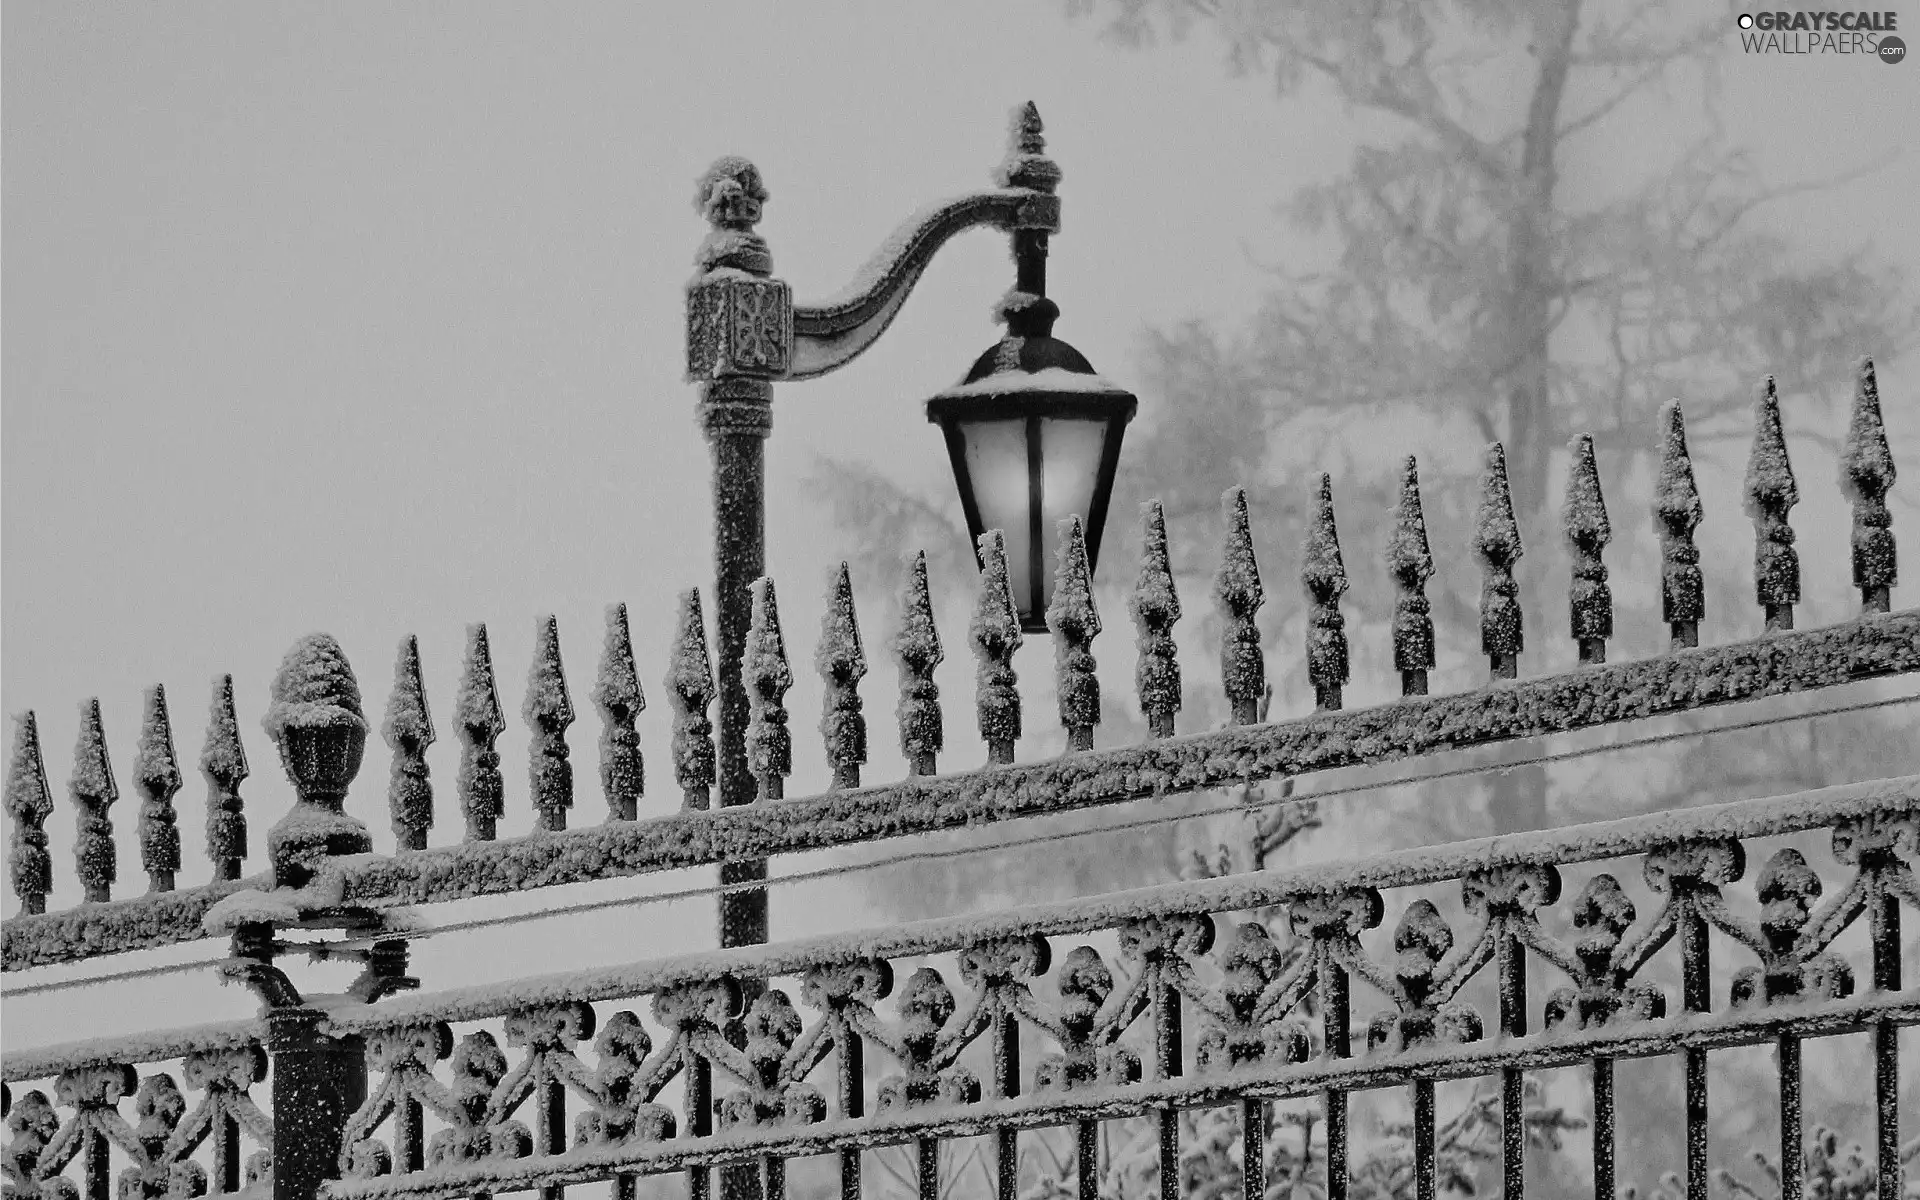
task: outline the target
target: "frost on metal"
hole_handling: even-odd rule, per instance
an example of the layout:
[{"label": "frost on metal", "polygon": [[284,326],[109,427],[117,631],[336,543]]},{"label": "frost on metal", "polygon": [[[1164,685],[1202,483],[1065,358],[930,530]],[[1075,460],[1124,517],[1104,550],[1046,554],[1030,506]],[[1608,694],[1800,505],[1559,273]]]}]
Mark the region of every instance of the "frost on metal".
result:
[{"label": "frost on metal", "polygon": [[1487,446],[1480,502],[1476,515],[1473,547],[1484,571],[1481,599],[1481,643],[1495,680],[1516,678],[1518,656],[1523,649],[1522,612],[1518,599],[1519,587],[1512,568],[1523,553],[1510,493],[1503,447],[1498,441]]},{"label": "frost on metal", "polygon": [[1338,602],[1349,586],[1340,547],[1333,504],[1330,475],[1322,473],[1318,485],[1315,511],[1302,552],[1301,578],[1309,607],[1306,635],[1307,676],[1315,689],[1317,707],[1322,710],[1338,710],[1342,703],[1342,688],[1349,680],[1349,647]]},{"label": "frost on metal", "polygon": [[749,771],[757,781],[759,799],[781,799],[784,794],[784,779],[792,772],[791,736],[784,699],[794,680],[784,643],[773,579],[762,576],[751,587],[751,620],[743,651],[742,678],[749,699],[750,715],[745,734],[745,749]]},{"label": "frost on metal", "polygon": [[145,693],[143,721],[133,766],[133,778],[143,797],[138,825],[143,869],[148,873],[152,892],[173,891],[181,859],[181,844],[173,798],[184,782],[176,757],[163,684],[156,684]]},{"label": "frost on metal", "polygon": [[455,706],[455,720],[463,751],[456,781],[459,802],[466,819],[466,841],[492,841],[497,835],[497,823],[504,814],[504,781],[499,768],[500,758],[494,742],[505,729],[485,623],[475,623],[468,626],[467,646]]},{"label": "frost on metal", "polygon": [[1885,500],[1897,474],[1884,428],[1873,362],[1867,357],[1859,363],[1852,413],[1840,458],[1842,490],[1852,505],[1852,577],[1861,595],[1864,612],[1889,612],[1892,586],[1897,582],[1897,563],[1891,513]]},{"label": "frost on metal", "polygon": [[933,613],[924,551],[915,553],[908,567],[905,592],[901,605],[901,626],[891,644],[901,677],[897,715],[901,749],[911,775],[933,775],[936,771],[937,756],[943,747],[943,720],[938,687],[933,678],[935,669],[945,658]]},{"label": "frost on metal", "polygon": [[1144,502],[1141,507],[1143,550],[1140,571],[1128,604],[1137,632],[1136,690],[1152,737],[1171,737],[1175,731],[1175,716],[1182,704],[1181,676],[1172,628],[1182,615],[1170,560],[1162,506],[1157,499]]},{"label": "frost on metal", "polygon": [[210,705],[208,727],[199,762],[200,769],[208,787],[206,827],[206,845],[216,881],[237,880],[248,851],[247,826],[239,785],[251,773],[240,736],[230,673],[216,679]]},{"label": "frost on metal", "polygon": [[382,724],[382,737],[393,753],[388,793],[392,827],[401,850],[419,850],[426,846],[428,832],[433,823],[432,790],[426,756],[428,748],[437,740],[422,680],[417,638],[409,633],[399,644],[394,671],[394,682]]},{"label": "frost on metal", "polygon": [[1582,663],[1605,662],[1605,642],[1613,633],[1612,597],[1602,553],[1611,539],[1611,528],[1604,502],[1591,435],[1581,433],[1570,445],[1571,462],[1562,511],[1562,527],[1572,555],[1572,578],[1570,592],[1570,634],[1577,642]]},{"label": "frost on metal", "polygon": [[1800,566],[1788,515],[1799,497],[1784,437],[1774,376],[1769,375],[1760,387],[1755,412],[1755,432],[1744,479],[1745,509],[1754,523],[1756,539],[1755,560],[1756,601],[1762,606],[1768,630],[1793,629],[1793,606],[1800,598]]},{"label": "frost on metal", "polygon": [[633,821],[637,816],[639,798],[644,794],[644,761],[635,723],[646,704],[633,653],[627,607],[623,602],[608,606],[602,658],[592,697],[601,714],[603,730],[600,742],[600,772],[610,820]]},{"label": "frost on metal", "polygon": [[1233,708],[1233,720],[1238,724],[1250,724],[1258,719],[1259,707],[1266,690],[1264,655],[1255,616],[1265,597],[1253,548],[1244,488],[1229,488],[1222,497],[1226,534],[1221,564],[1215,577],[1214,593],[1223,621],[1221,660],[1223,689]]},{"label": "frost on metal", "polygon": [[28,710],[14,717],[14,734],[6,779],[5,808],[13,827],[9,850],[10,883],[24,914],[44,913],[46,896],[52,889],[52,867],[44,825],[54,807],[45,771],[34,714]]},{"label": "frost on metal", "polygon": [[1395,583],[1397,594],[1392,630],[1395,669],[1401,674],[1403,695],[1426,695],[1428,688],[1428,674],[1435,666],[1435,642],[1430,603],[1424,589],[1434,569],[1422,507],[1416,458],[1408,456],[1404,463],[1401,486],[1386,549],[1387,568]]},{"label": "frost on metal", "polygon": [[1072,751],[1092,749],[1094,727],[1100,720],[1101,699],[1092,642],[1102,628],[1093,597],[1084,533],[1080,517],[1072,514],[1058,522],[1058,547],[1053,596],[1045,615],[1054,640],[1059,713]]},{"label": "frost on metal", "polygon": [[707,810],[716,776],[716,755],[708,707],[716,692],[700,598],[696,588],[681,593],[677,624],[665,685],[673,715],[671,753],[677,782],[681,786],[686,810]]},{"label": "frost on metal", "polygon": [[969,628],[969,637],[976,659],[976,704],[979,732],[988,745],[989,763],[1010,764],[1022,729],[1021,701],[1012,659],[1022,640],[1017,611],[1011,594],[1002,533],[996,529],[982,534],[978,543],[983,568],[976,605]]},{"label": "frost on metal", "polygon": [[825,698],[819,728],[835,788],[859,787],[860,769],[867,759],[867,729],[858,686],[869,670],[855,610],[848,563],[841,562],[834,576],[815,654],[815,667],[824,684]]},{"label": "frost on metal", "polygon": [[[1920,778],[1907,777],[1781,797],[1121,892],[1051,904],[530,978],[330,1011],[327,1032],[366,1038],[371,1088],[351,1127],[360,1139],[393,1129],[392,1153],[367,1153],[391,1171],[356,1171],[329,1190],[344,1200],[513,1190],[602,1179],[621,1173],[1123,1117],[1155,1110],[1404,1084],[1415,1070],[1475,1076],[1843,1032],[1920,1018],[1920,999],[1898,988],[1848,989],[1854,961],[1898,950],[1898,924],[1867,917],[1862,897],[1885,893],[1912,907]],[[419,1133],[388,1099],[401,1090],[472,1096],[470,1113],[446,1112],[456,1137],[485,1112],[501,1153],[428,1166],[413,1150]],[[1670,983],[1712,935],[1762,963],[1737,971],[1726,1011],[1696,1014],[1673,1002]],[[527,1130],[500,1124],[543,1078],[553,1082],[547,1128],[577,1110],[583,1135],[568,1150],[549,1135],[536,1155]],[[1745,841],[1823,829],[1840,864],[1827,888],[1796,850],[1781,850],[1750,876]],[[1539,967],[1567,980],[1532,1004],[1481,985]],[[687,1076],[697,1099],[684,1137],[653,1104],[671,1081]],[[840,1099],[832,1120],[806,1076],[831,1053],[840,1058]],[[1397,890],[1445,883],[1459,888],[1464,917]],[[1336,1034],[1316,1049],[1307,1018],[1326,1029],[1367,1031],[1362,1054]],[[1562,888],[1562,864],[1604,862],[1579,891]],[[993,1060],[993,1098],[962,1057],[983,1048]],[[482,1030],[460,1036],[453,1027],[498,1020],[509,1030],[505,1049]],[[1013,1056],[1020,1043],[1040,1052],[1029,1090]],[[1135,1047],[1153,1039],[1167,1068],[1144,1072]],[[1177,1005],[1193,1024],[1185,1037],[1161,1022]],[[1283,954],[1267,926],[1286,928],[1300,953]],[[800,987],[761,992],[750,985],[789,977]],[[738,1047],[723,1032],[736,1019],[746,1036]],[[718,1098],[719,1128],[700,1119]]]},{"label": "frost on metal", "polygon": [[77,810],[75,853],[78,878],[83,885],[86,902],[108,902],[117,874],[117,853],[108,809],[119,799],[103,730],[98,698],[91,698],[81,705],[81,722],[74,757],[74,766],[69,782],[69,795]]},{"label": "frost on metal", "polygon": [[1029,101],[1011,111],[1009,123],[1009,147],[1007,155],[994,174],[994,182],[1001,187],[1029,188],[1045,192],[1052,192],[1063,177],[1059,166],[1045,155],[1044,125],[1035,104]]},{"label": "frost on metal", "polygon": [[356,728],[364,733],[366,729],[357,682],[342,648],[330,634],[314,633],[300,638],[283,658],[271,685],[271,701],[262,725],[269,737],[284,746],[287,732],[293,729]]},{"label": "frost on metal", "polygon": [[1662,619],[1668,624],[1675,649],[1698,645],[1698,626],[1705,614],[1705,588],[1694,532],[1704,515],[1687,446],[1683,413],[1678,399],[1670,399],[1660,408],[1661,456],[1652,508],[1662,548]]},{"label": "frost on metal", "polygon": [[541,830],[556,831],[566,828],[566,812],[573,804],[573,775],[565,733],[576,717],[564,673],[555,618],[550,613],[539,620],[536,636],[536,652],[530,671],[522,713],[532,732],[529,754],[530,790]]}]

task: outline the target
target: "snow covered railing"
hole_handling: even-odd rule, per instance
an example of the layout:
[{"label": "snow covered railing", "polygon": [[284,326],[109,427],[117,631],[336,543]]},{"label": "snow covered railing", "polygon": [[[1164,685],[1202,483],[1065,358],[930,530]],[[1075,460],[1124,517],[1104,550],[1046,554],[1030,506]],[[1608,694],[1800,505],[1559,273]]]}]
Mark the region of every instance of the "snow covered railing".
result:
[{"label": "snow covered railing", "polygon": [[[246,1021],[151,1032],[123,1038],[100,1038],[5,1055],[3,1092],[10,1139],[4,1157],[10,1195],[55,1200],[163,1200],[177,1200],[271,1186],[273,1123],[249,1091],[268,1077],[266,1022]],[[52,1100],[44,1089],[26,1089],[16,1099],[13,1084],[52,1080]],[[79,1184],[64,1173],[78,1160]],[[130,1104],[132,1121],[121,1111]]]},{"label": "snow covered railing", "polygon": [[946,725],[933,672],[944,656],[923,556],[911,564],[892,652],[899,669],[898,736],[909,778],[861,789],[868,737],[860,685],[869,670],[848,571],[836,575],[814,660],[827,696],[819,724],[832,792],[784,803],[793,750],[785,694],[793,679],[772,580],[758,584],[743,668],[752,708],[747,757],[765,804],[708,812],[716,779],[713,669],[698,591],[685,594],[664,685],[673,715],[671,757],[682,813],[637,821],[646,776],[636,721],[645,704],[624,606],[610,608],[593,700],[603,722],[598,766],[607,824],[567,831],[575,785],[566,734],[576,716],[553,618],[543,618],[522,712],[529,728],[532,836],[497,841],[508,793],[494,745],[507,728],[485,625],[471,626],[453,717],[463,752],[455,789],[465,842],[426,849],[436,813],[425,752],[436,739],[413,636],[402,641],[381,732],[394,754],[387,796],[397,855],[373,856],[370,832],[341,809],[370,726],[346,655],[324,634],[304,639],[284,665],[268,723],[290,774],[312,795],[269,835],[270,871],[241,880],[249,843],[240,785],[249,773],[229,676],[218,681],[199,765],[208,785],[206,841],[215,881],[175,891],[181,858],[175,795],[183,785],[164,688],[150,689],[132,771],[142,798],[137,831],[149,895],[113,901],[119,858],[109,810],[118,797],[97,701],[85,705],[68,791],[77,811],[76,868],[87,904],[46,914],[54,874],[44,824],[54,810],[33,712],[17,719],[4,799],[12,821],[11,880],[22,914],[5,921],[3,962],[8,971],[196,939],[211,907],[240,888],[302,887],[315,905],[420,903],[830,847],[1559,732],[1920,670],[1920,612],[1889,613],[1896,564],[1886,494],[1894,478],[1870,362],[1863,364],[1843,457],[1843,485],[1853,505],[1852,568],[1865,616],[1820,630],[1792,632],[1800,569],[1785,515],[1798,496],[1771,388],[1761,395],[1746,491],[1756,530],[1756,598],[1769,634],[1747,643],[1697,647],[1705,595],[1692,535],[1701,515],[1678,404],[1663,410],[1664,452],[1653,511],[1664,545],[1660,595],[1674,650],[1651,660],[1606,665],[1613,604],[1601,555],[1612,534],[1589,439],[1577,439],[1563,522],[1573,558],[1568,627],[1584,666],[1571,672],[1520,681],[1521,614],[1512,569],[1520,549],[1500,446],[1490,447],[1474,544],[1485,574],[1480,635],[1492,682],[1473,692],[1427,697],[1436,639],[1423,589],[1433,567],[1414,463],[1408,462],[1385,563],[1400,595],[1391,635],[1402,700],[1343,712],[1349,650],[1339,603],[1348,586],[1328,480],[1323,479],[1300,573],[1311,600],[1304,663],[1321,711],[1305,719],[1256,723],[1269,678],[1255,616],[1265,597],[1244,492],[1226,493],[1223,561],[1213,590],[1224,618],[1220,685],[1238,724],[1224,731],[1174,736],[1184,686],[1170,630],[1181,614],[1158,505],[1144,510],[1142,570],[1128,604],[1138,631],[1137,694],[1153,740],[1137,747],[1089,750],[1102,707],[1091,647],[1102,626],[1076,539],[1064,537],[1054,615],[1060,718],[1073,751],[1050,761],[1014,763],[1024,718],[1011,659],[1020,639],[997,542],[989,536],[970,641],[979,664],[976,710],[988,767],[938,776]]},{"label": "snow covered railing", "polygon": [[[1706,1179],[1707,1052],[1766,1041],[1779,1049],[1781,1136],[1798,1163],[1800,1040],[1870,1030],[1881,1153],[1898,1155],[1898,1026],[1920,1022],[1920,991],[1902,986],[1901,906],[1920,908],[1920,776],[1903,778],[1389,854],[1364,860],[1179,883],[999,913],[520,980],[331,1011],[327,1030],[366,1039],[369,1098],[347,1125],[335,1200],[508,1192],[688,1168],[693,1196],[707,1195],[704,1167],[757,1160],[768,1200],[781,1200],[787,1157],[839,1152],[842,1196],[858,1196],[862,1149],[908,1142],[917,1148],[922,1196],[940,1196],[939,1138],[992,1135],[1001,1200],[1018,1193],[1018,1130],[1076,1125],[1083,1196],[1098,1167],[1099,1122],[1145,1115],[1157,1119],[1162,1196],[1180,1196],[1181,1109],[1235,1106],[1249,1129],[1264,1130],[1266,1101],[1321,1094],[1331,1170],[1344,1167],[1349,1090],[1407,1087],[1413,1092],[1412,1160],[1424,1183],[1433,1180],[1436,1080],[1500,1075],[1507,1195],[1520,1196],[1528,1072],[1586,1064],[1594,1102],[1596,1195],[1614,1195],[1613,1062],[1669,1054],[1685,1078],[1689,1179]],[[1248,1139],[1246,1195],[1264,1194],[1258,1135]],[[1882,1194],[1899,1195],[1899,1163],[1881,1159]],[[1756,873],[1748,868],[1749,843],[1777,839]],[[742,1017],[742,1044],[723,1031]]]}]

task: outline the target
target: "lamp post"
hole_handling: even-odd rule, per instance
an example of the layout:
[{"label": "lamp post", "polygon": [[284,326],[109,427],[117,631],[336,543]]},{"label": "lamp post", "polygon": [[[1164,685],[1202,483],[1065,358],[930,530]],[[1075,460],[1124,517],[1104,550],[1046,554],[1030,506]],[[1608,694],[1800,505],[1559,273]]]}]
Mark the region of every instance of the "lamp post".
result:
[{"label": "lamp post", "polygon": [[[928,418],[944,429],[968,523],[975,540],[988,528],[1005,529],[1018,608],[1025,628],[1042,631],[1050,573],[1042,570],[1059,518],[1076,513],[1085,520],[1090,563],[1096,553],[1125,423],[1134,412],[1134,396],[1096,376],[1083,356],[1050,334],[1059,308],[1044,295],[1048,236],[1059,229],[1058,168],[1045,154],[1039,114],[1031,102],[1015,112],[1010,148],[995,176],[996,187],[933,206],[902,225],[841,295],[818,305],[795,305],[789,285],[773,276],[769,248],[755,229],[769,194],[756,167],[743,157],[721,157],[701,178],[695,203],[710,224],[687,295],[687,379],[700,385],[699,416],[713,459],[719,799],[722,807],[752,803],[757,793],[744,750],[749,707],[741,665],[751,614],[750,586],[764,571],[764,441],[771,433],[773,383],[820,377],[852,361],[883,333],[939,248],[956,234],[984,224],[1010,231],[1017,268],[1015,286],[1000,304],[1008,335],[978,360],[963,382],[927,401]],[[766,893],[753,888],[722,894],[719,933],[723,947],[764,942],[767,935]],[[722,884],[765,880],[765,862],[723,865]]]}]

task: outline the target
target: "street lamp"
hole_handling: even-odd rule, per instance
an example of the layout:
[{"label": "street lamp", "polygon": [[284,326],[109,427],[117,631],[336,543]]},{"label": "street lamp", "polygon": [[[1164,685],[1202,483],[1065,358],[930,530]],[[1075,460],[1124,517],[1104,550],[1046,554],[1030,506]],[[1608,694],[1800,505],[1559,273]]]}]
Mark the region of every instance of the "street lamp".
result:
[{"label": "street lamp", "polygon": [[[816,305],[795,304],[788,284],[773,277],[771,252],[755,228],[769,193],[756,167],[745,158],[722,157],[701,178],[695,204],[710,226],[687,291],[687,378],[701,386],[700,416],[714,462],[716,656],[718,693],[718,792],[722,807],[751,803],[757,795],[744,750],[749,708],[741,664],[751,616],[750,586],[764,571],[764,441],[771,431],[773,382],[817,378],[849,363],[882,335],[939,248],[963,230],[985,225],[1010,231],[1017,268],[1015,286],[1000,303],[1008,335],[978,361],[962,383],[927,401],[927,416],[944,430],[970,532],[1001,528],[1009,548],[1009,570],[1024,629],[1044,631],[1054,526],[1069,513],[1084,518],[1090,567],[1097,552],[1124,427],[1137,405],[1134,396],[1095,375],[1083,356],[1050,333],[1059,308],[1044,295],[1047,240],[1059,228],[1058,167],[1045,155],[1040,117],[1031,102],[1015,113],[1010,148],[995,177],[996,187],[931,206],[904,223],[840,295]],[[721,945],[748,945],[766,940],[766,892],[752,889],[722,894]],[[736,862],[722,868],[723,883],[765,879],[764,862]]]}]

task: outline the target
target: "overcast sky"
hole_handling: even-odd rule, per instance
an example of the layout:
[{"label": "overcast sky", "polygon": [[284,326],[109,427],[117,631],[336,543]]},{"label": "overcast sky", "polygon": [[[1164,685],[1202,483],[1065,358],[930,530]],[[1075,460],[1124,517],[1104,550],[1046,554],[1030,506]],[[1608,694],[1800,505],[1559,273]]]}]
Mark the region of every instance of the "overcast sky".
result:
[{"label": "overcast sky", "polygon": [[[120,785],[121,895],[145,889],[133,836],[139,802],[128,779],[144,686],[166,683],[183,764],[198,757],[211,678],[232,672],[254,774],[245,787],[256,852],[291,794],[258,723],[278,658],[297,635],[324,628],[345,645],[376,721],[402,634],[417,633],[442,740],[433,753],[441,843],[458,837],[451,704],[466,622],[488,621],[504,705],[517,714],[539,614],[556,612],[576,703],[577,825],[600,820],[590,686],[606,603],[626,600],[650,707],[641,725],[653,786],[643,813],[673,806],[662,679],[673,594],[709,582],[706,456],[682,368],[681,290],[704,227],[691,209],[694,178],[722,152],[753,157],[773,192],[761,230],[801,300],[837,290],[900,218],[926,201],[986,185],[1013,103],[1036,100],[1067,181],[1049,275],[1066,336],[1111,378],[1134,383],[1137,345],[1149,326],[1247,313],[1263,288],[1262,265],[1314,254],[1275,220],[1275,201],[1346,163],[1354,128],[1320,95],[1276,101],[1266,81],[1230,79],[1211,39],[1141,52],[1110,45],[1056,4],[849,2],[826,4],[6,5],[4,11],[4,586],[0,594],[0,704],[37,712],[54,793],[55,908],[75,900],[66,786],[81,699],[100,696]],[[945,250],[880,346],[830,379],[778,388],[769,458],[769,541],[792,650],[809,660],[830,555],[800,482],[822,452],[867,461],[905,480],[946,479],[945,457],[917,402],[950,382],[997,336],[988,308],[1012,280],[1003,238],[975,233]],[[1920,69],[1853,58],[1743,59],[1730,28],[1724,68],[1729,130],[1779,182],[1878,165],[1882,169],[1770,216],[1821,253],[1859,245],[1920,275]],[[7,1045],[55,1039],[114,1020],[99,992],[8,1002]],[[695,944],[710,931],[706,899],[682,918],[596,925],[634,957]],[[1654,118],[1570,164],[1566,187],[1600,187],[1667,131]],[[1912,361],[1882,360],[1882,391],[1896,439],[1920,437]],[[376,738],[350,804],[387,847],[387,754]],[[207,1017],[248,1012],[250,1000],[195,979],[155,985],[152,996]],[[503,835],[526,831],[525,734],[515,714],[501,742],[510,797]],[[813,688],[795,688],[795,795],[819,784]],[[178,802],[190,884],[203,880],[203,786],[192,767]],[[890,665],[868,681],[877,778],[893,777]],[[431,953],[430,987],[473,981],[477,966]],[[964,698],[970,666],[953,630],[943,686]],[[828,918],[778,910],[778,935]],[[894,580],[855,580],[871,612]]]}]

